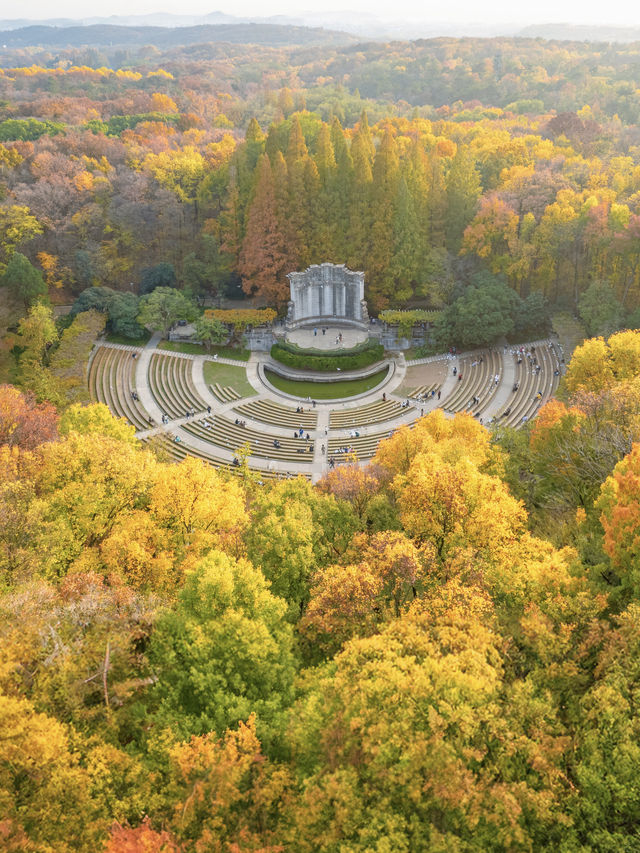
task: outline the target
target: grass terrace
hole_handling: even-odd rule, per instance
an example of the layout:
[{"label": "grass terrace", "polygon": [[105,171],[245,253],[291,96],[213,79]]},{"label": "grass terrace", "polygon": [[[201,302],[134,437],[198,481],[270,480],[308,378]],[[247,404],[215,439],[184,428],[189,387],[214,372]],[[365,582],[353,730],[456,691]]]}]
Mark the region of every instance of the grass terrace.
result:
[{"label": "grass terrace", "polygon": [[231,387],[242,397],[254,396],[256,392],[247,379],[245,369],[232,365],[222,364],[210,361],[205,361],[203,366],[204,378],[208,386],[218,384]]}]

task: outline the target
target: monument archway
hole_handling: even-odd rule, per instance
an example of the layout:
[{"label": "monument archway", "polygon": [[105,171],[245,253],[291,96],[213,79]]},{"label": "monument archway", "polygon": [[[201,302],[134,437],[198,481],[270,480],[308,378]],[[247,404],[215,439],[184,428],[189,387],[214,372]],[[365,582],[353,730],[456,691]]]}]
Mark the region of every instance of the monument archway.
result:
[{"label": "monument archway", "polygon": [[290,291],[286,326],[289,331],[303,327],[326,324],[337,325],[350,325],[364,330],[368,328],[369,319],[366,302],[364,298],[364,273],[347,269],[345,265],[326,262],[322,264],[309,266],[305,271],[289,273]]}]

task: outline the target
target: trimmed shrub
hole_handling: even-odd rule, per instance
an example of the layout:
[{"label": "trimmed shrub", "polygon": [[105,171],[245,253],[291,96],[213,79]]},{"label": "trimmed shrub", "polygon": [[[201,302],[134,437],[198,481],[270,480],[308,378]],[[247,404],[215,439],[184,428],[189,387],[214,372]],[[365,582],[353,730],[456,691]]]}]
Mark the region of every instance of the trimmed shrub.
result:
[{"label": "trimmed shrub", "polygon": [[321,371],[350,370],[366,367],[381,360],[384,355],[384,349],[382,345],[373,341],[367,341],[348,350],[328,353],[323,350],[304,349],[287,342],[275,344],[270,351],[273,359],[291,368]]}]

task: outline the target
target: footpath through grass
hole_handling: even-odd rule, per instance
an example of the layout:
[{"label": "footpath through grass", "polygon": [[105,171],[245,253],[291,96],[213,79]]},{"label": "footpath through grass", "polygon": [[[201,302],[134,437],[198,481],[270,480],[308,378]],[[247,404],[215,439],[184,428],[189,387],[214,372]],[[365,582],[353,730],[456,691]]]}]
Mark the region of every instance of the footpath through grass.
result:
[{"label": "footpath through grass", "polygon": [[266,377],[275,388],[303,400],[309,398],[319,400],[332,400],[355,396],[371,390],[380,384],[387,374],[389,368],[385,368],[372,376],[359,379],[322,383],[305,380],[293,380],[282,377],[268,370],[265,371]]},{"label": "footpath through grass", "polygon": [[241,348],[234,348],[227,346],[212,346],[209,352],[203,345],[186,342],[161,341],[158,345],[158,349],[175,352],[198,355],[212,355],[216,354],[221,357],[242,361],[248,361],[251,354],[249,350]]},{"label": "footpath through grass", "polygon": [[224,387],[227,386],[231,387],[239,394],[243,397],[254,396],[256,392],[247,379],[245,369],[238,366],[222,364],[210,361],[205,361],[203,366],[204,378],[207,385],[214,385],[217,383]]}]

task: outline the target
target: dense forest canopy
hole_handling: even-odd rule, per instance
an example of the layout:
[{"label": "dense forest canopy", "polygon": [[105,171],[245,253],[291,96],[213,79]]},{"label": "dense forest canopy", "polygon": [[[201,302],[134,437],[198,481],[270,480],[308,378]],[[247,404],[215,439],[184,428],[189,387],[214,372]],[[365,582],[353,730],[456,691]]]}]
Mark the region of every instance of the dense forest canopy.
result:
[{"label": "dense forest canopy", "polygon": [[161,53],[157,48],[117,49],[110,59],[91,48],[48,54],[40,50],[4,51],[5,65],[0,74],[0,263],[6,265],[17,249],[42,271],[54,301],[68,301],[92,284],[137,292],[145,269],[159,262],[172,265],[178,285],[194,294],[243,293],[280,306],[286,298],[286,271],[329,259],[365,270],[372,310],[411,304],[441,309],[482,269],[502,277],[523,297],[539,292],[552,303],[574,308],[593,280],[607,282],[624,318],[639,305],[638,222],[639,148],[636,44],[622,46],[518,40],[439,40],[324,48],[271,48],[216,44]]},{"label": "dense forest canopy", "polygon": [[[612,853],[639,849],[640,523],[640,92],[638,44],[619,46],[525,39],[441,40],[281,48],[222,43],[170,48],[5,48],[0,54],[0,379],[0,425],[0,847],[13,853],[238,853],[408,851]],[[212,311],[197,320],[209,345],[224,339],[223,317],[240,331],[284,309],[288,271],[329,260],[365,270],[370,309],[391,319],[436,317],[437,344],[472,345],[548,327],[550,309],[577,312],[589,337],[574,352],[558,392],[523,429],[486,429],[471,415],[433,412],[383,439],[370,466],[344,463],[313,485],[302,477],[261,483],[243,462],[225,472],[192,457],[171,463],[161,442],[139,443],[133,427],[87,399],[86,366],[95,338],[107,328],[128,341],[197,317],[196,300],[234,296],[233,313]],[[56,318],[51,303],[73,308]]]},{"label": "dense forest canopy", "polygon": [[548,402],[531,429],[490,433],[469,415],[434,412],[382,442],[371,466],[342,465],[314,486],[302,478],[263,485],[245,467],[237,474],[218,472],[192,457],[177,465],[136,441],[133,429],[101,405],[41,405],[11,386],[0,386],[0,637],[0,721],[9,736],[0,739],[1,832],[5,849],[70,851],[349,850],[569,851],[634,849],[637,833],[637,733],[639,552],[637,548],[640,414],[640,332],[624,332],[587,341],[574,353],[565,382],[566,402]]}]

